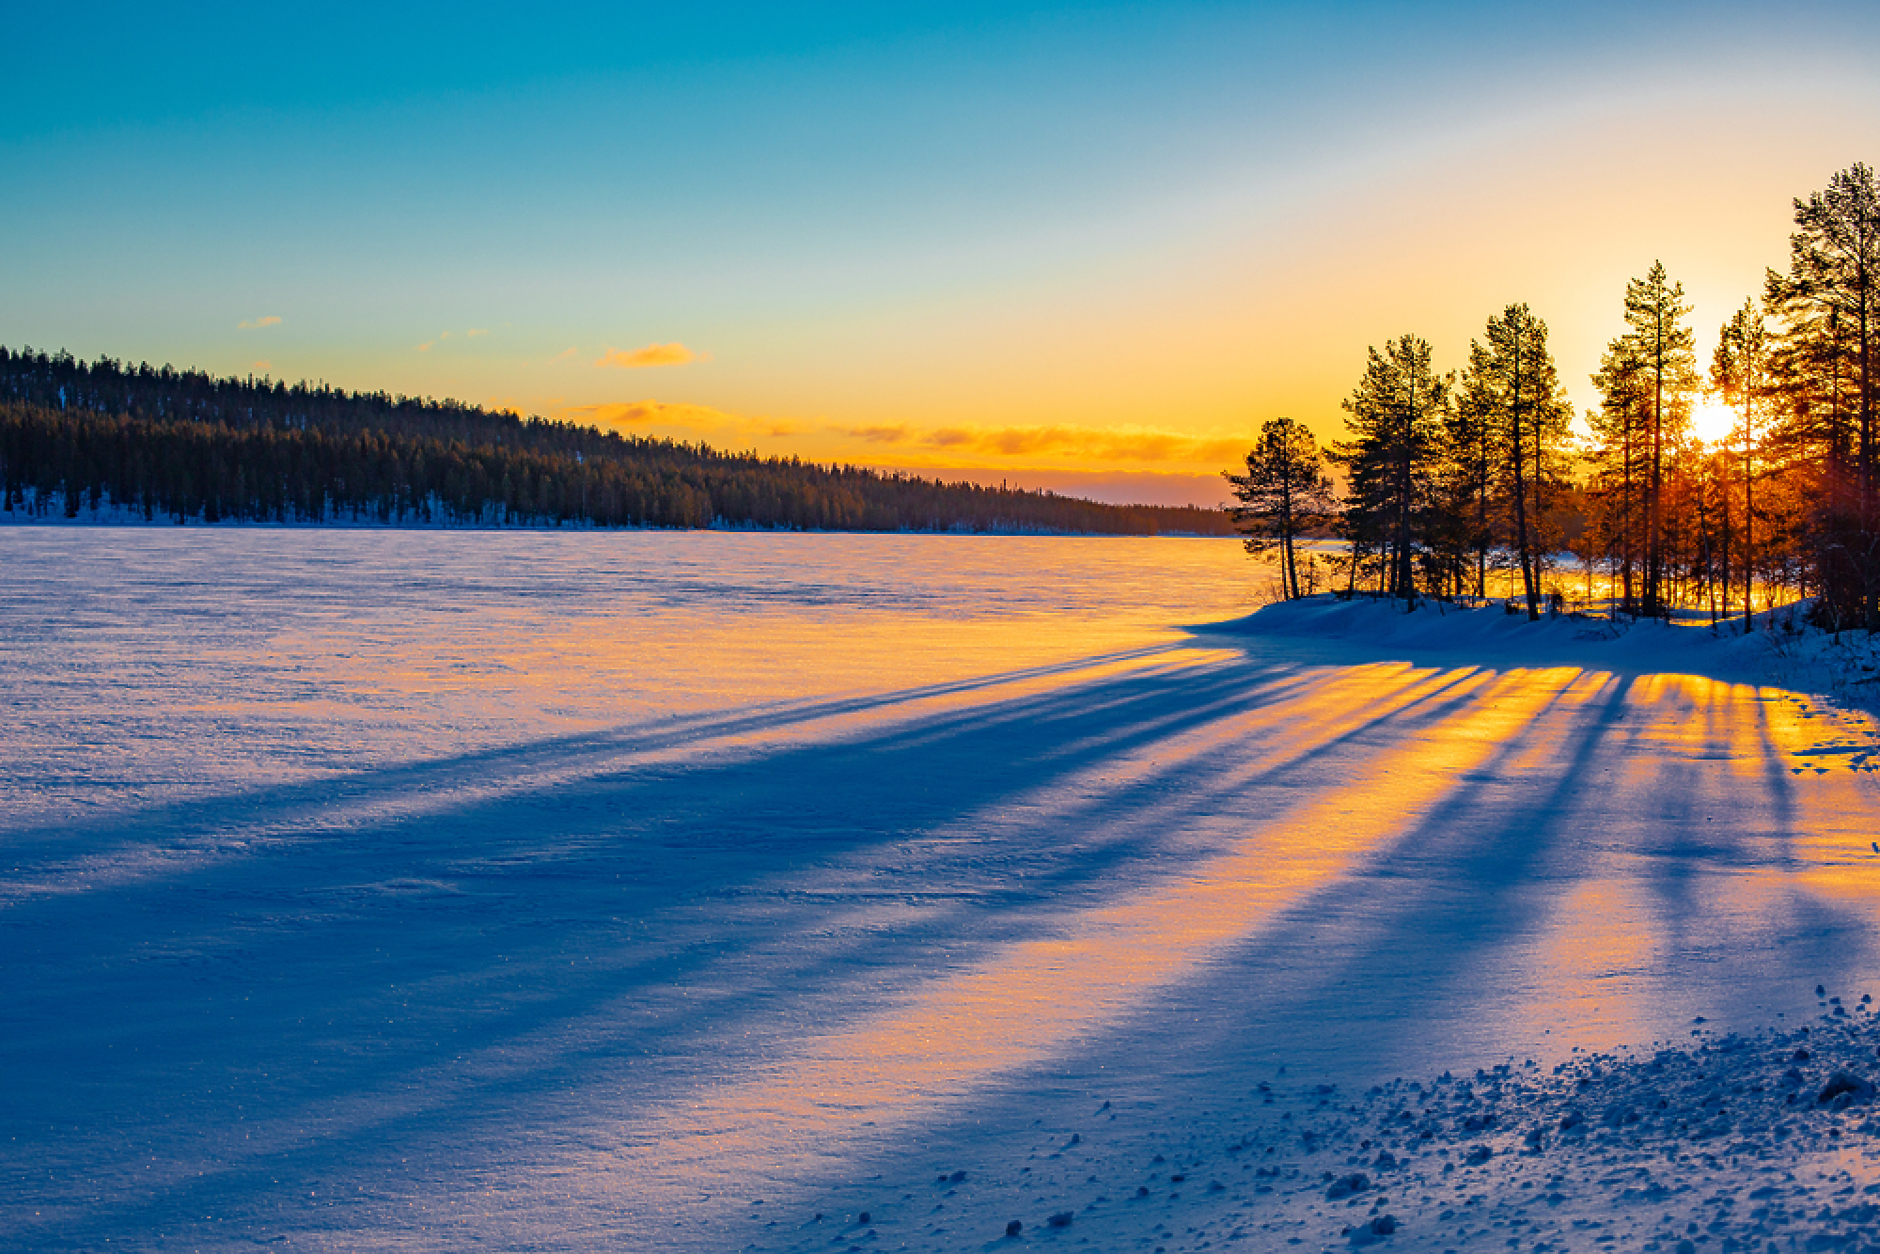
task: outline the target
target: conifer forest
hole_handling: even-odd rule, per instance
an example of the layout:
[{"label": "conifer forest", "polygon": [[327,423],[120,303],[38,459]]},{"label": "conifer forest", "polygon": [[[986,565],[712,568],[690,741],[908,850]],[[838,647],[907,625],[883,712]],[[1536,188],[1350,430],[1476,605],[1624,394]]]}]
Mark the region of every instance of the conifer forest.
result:
[{"label": "conifer forest", "polygon": [[731,527],[845,531],[1020,531],[1110,534],[1229,533],[1228,521],[1217,511],[1188,507],[1116,506],[1045,492],[937,480],[859,467],[718,451],[706,445],[632,436],[465,404],[202,373],[0,347],[0,513],[58,508],[70,517],[108,502],[151,520],[472,526]]},{"label": "conifer forest", "polygon": [[[1656,262],[1615,301],[1614,335],[1591,378],[1600,400],[1578,432],[1541,317],[1519,302],[1490,318],[1459,371],[1438,372],[1429,341],[1408,333],[1371,350],[1360,380],[1345,403],[1347,437],[1322,451],[1289,419],[1268,423],[1242,474],[1227,475],[1238,502],[1230,511],[1251,552],[1280,554],[1287,596],[1301,594],[1290,545],[1297,536],[1329,525],[1349,543],[1331,562],[1334,586],[1417,601],[1505,595],[1532,618],[1568,599],[1609,601],[1616,613],[1653,618],[1696,609],[1719,621],[1806,596],[1824,627],[1880,629],[1880,194],[1872,167],[1856,163],[1795,204],[1789,257],[1725,322],[1704,363],[1682,286]],[[1727,411],[1728,420],[1701,439],[1692,422],[1700,404]],[[1319,459],[1343,471],[1345,495],[1334,503]]]}]

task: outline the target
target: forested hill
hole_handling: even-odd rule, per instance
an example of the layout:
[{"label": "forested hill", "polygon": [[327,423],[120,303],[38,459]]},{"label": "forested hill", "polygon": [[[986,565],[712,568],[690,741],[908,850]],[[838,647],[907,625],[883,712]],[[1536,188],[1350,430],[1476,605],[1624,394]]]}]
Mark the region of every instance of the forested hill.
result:
[{"label": "forested hill", "polygon": [[5,511],[57,501],[68,516],[104,501],[173,520],[474,525],[723,526],[872,531],[1041,531],[1108,534],[1231,533],[1225,514],[1191,507],[1111,506],[1049,493],[937,481],[861,468],[721,452],[704,445],[630,436],[463,404],[185,371],[0,348],[0,493]]}]

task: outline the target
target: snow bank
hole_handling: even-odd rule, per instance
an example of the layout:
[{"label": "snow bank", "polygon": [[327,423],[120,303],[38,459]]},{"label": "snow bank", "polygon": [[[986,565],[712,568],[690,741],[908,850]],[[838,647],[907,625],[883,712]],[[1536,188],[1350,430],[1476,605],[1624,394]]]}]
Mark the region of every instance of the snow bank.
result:
[{"label": "snow bank", "polygon": [[1402,602],[1361,598],[1348,601],[1322,595],[1268,606],[1240,619],[1189,628],[1199,635],[1279,639],[1321,646],[1348,660],[1358,653],[1460,660],[1489,668],[1570,666],[1616,672],[1693,674],[1740,682],[1773,684],[1873,710],[1880,693],[1880,642],[1863,632],[1830,633],[1808,626],[1803,619],[1806,605],[1786,606],[1756,615],[1752,632],[1742,633],[1740,618],[1718,628],[1706,622],[1614,621],[1569,615],[1551,616],[1536,622],[1501,608],[1465,609],[1428,601],[1406,614]]},{"label": "snow bank", "polygon": [[1297,638],[1419,653],[1462,654],[1484,666],[1583,665],[1626,670],[1744,671],[1756,668],[1771,650],[1766,631],[1747,636],[1712,631],[1710,627],[1641,620],[1631,623],[1562,615],[1530,622],[1524,612],[1510,613],[1501,608],[1467,609],[1428,601],[1407,613],[1402,603],[1366,598],[1343,600],[1324,594],[1296,601],[1274,603],[1244,618],[1205,629],[1228,634]]}]

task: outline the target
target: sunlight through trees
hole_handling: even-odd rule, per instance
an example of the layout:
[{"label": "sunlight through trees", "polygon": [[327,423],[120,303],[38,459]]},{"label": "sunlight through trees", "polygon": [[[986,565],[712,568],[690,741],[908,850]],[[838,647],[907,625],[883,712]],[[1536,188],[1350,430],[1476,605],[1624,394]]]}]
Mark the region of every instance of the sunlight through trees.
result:
[{"label": "sunlight through trees", "polygon": [[[1486,597],[1494,575],[1531,618],[1566,600],[1558,566],[1563,552],[1577,558],[1588,600],[1597,577],[1614,613],[1654,617],[1697,608],[1721,622],[1807,596],[1824,627],[1880,629],[1880,383],[1880,190],[1871,167],[1858,163],[1834,175],[1826,190],[1796,201],[1788,269],[1767,272],[1761,301],[1748,297],[1720,331],[1704,390],[1683,287],[1657,262],[1626,286],[1621,325],[1592,375],[1601,403],[1585,416],[1591,437],[1576,439],[1543,322],[1524,304],[1512,304],[1488,323],[1459,376],[1435,371],[1430,343],[1410,333],[1370,350],[1364,373],[1344,405],[1350,436],[1323,455],[1346,475],[1332,528],[1348,543],[1337,567],[1340,588],[1405,599]],[[1245,532],[1269,534],[1244,495],[1234,515]],[[1229,475],[1238,492],[1250,490],[1248,477]]]}]

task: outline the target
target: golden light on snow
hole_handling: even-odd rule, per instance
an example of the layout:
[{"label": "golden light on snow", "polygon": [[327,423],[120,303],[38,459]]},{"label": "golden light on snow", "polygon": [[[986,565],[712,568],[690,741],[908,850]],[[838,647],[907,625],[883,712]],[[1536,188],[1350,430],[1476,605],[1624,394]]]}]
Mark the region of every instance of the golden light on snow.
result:
[{"label": "golden light on snow", "polygon": [[[9,1049],[51,1079],[20,1088],[22,1150],[72,1165],[73,1186],[32,1184],[22,1246],[70,1220],[146,1226],[154,1207],[208,1196],[246,1216],[277,1207],[288,1177],[357,1197],[392,1238],[403,1214],[473,1216],[481,1243],[539,1244],[542,1231],[623,1232],[631,1248],[739,1249],[722,1235],[791,1205],[788,1239],[828,1249],[860,1223],[815,1225],[807,1198],[840,1179],[895,1206],[874,1162],[972,1170],[1073,1102],[1109,1131],[1062,1160],[1080,1178],[1188,1136],[1181,1117],[1291,1066],[1352,1079],[1654,1041],[1779,1012],[1802,979],[1844,991],[1880,965],[1880,850],[1871,846],[1880,728],[1804,695],[1696,675],[1735,646],[1707,632],[1639,624],[1620,640],[1586,641],[1573,623],[1318,601],[1229,625],[1251,578],[1232,541],[781,535],[485,535],[115,530],[78,551],[69,532],[17,528],[0,608],[38,666],[0,672],[16,753],[0,756],[0,816],[17,815],[0,918],[26,936]],[[78,589],[106,596],[110,632],[69,629]],[[175,632],[233,598],[245,612],[218,632]],[[1043,1152],[1011,1169],[1027,1185],[1057,1170]],[[100,742],[99,726],[129,727],[134,755]],[[959,1163],[928,1145],[987,1146]],[[102,781],[123,799],[94,815]]]},{"label": "golden light on snow", "polygon": [[[1297,972],[1276,986],[1260,978],[1259,954],[1280,951],[1345,997],[1454,998],[1455,953],[1496,965],[1495,985],[1524,995],[1392,1030],[1454,1054],[1458,1029],[1472,1035],[1464,1052],[1541,1051],[1549,1036],[1599,1048],[1646,1041],[1710,1007],[1711,990],[1678,986],[1668,1020],[1666,1001],[1693,952],[1712,952],[1791,927],[1800,884],[1867,912],[1878,872],[1837,863],[1836,851],[1855,842],[1866,780],[1844,769],[1799,791],[1783,782],[1821,734],[1791,694],[1685,674],[1624,675],[1572,666],[1506,670],[1385,663],[1305,670],[1278,679],[1256,711],[1223,711],[1192,729],[1096,755],[1087,771],[1021,800],[1020,813],[1110,815],[1110,827],[1081,837],[1099,845],[1195,821],[1196,800],[1170,784],[1193,773],[1216,820],[1176,871],[1136,892],[1053,913],[1049,927],[905,986],[874,1014],[800,1038],[747,1080],[689,1092],[684,1106],[640,1111],[666,1145],[721,1138],[748,1150],[763,1141],[829,1149],[836,1138],[890,1136],[1019,1072],[1096,1052],[1166,1004],[1209,1008],[1183,1028],[1202,1036],[1226,1023],[1249,1039],[1297,1039],[1325,1031],[1322,998],[1305,994],[1311,1013],[1292,1009]],[[1201,684],[1234,664],[1224,652],[1153,663],[1172,683]],[[983,842],[988,852],[1025,836],[976,819],[928,837],[938,846]],[[857,933],[913,924],[873,900],[858,903],[845,926]],[[1193,989],[1222,978],[1236,992],[1222,1004]],[[1728,874],[1708,865],[1727,847]]]}]

